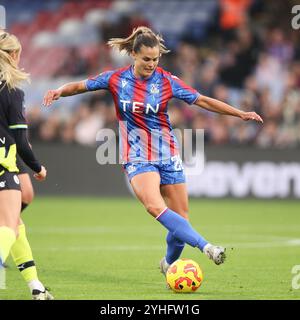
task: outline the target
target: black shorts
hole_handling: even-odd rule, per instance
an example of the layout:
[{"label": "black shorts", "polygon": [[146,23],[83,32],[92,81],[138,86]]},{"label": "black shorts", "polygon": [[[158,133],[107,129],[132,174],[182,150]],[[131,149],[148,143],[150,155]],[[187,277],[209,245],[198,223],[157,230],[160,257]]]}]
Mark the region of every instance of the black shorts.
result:
[{"label": "black shorts", "polygon": [[1,171],[0,172],[0,191],[5,190],[21,190],[20,186],[20,182],[18,177],[18,173],[14,172],[10,172],[5,170]]},{"label": "black shorts", "polygon": [[27,174],[29,173],[28,170],[27,166],[25,164],[19,155],[17,153],[17,159],[16,163],[19,170],[19,173],[17,174]]}]

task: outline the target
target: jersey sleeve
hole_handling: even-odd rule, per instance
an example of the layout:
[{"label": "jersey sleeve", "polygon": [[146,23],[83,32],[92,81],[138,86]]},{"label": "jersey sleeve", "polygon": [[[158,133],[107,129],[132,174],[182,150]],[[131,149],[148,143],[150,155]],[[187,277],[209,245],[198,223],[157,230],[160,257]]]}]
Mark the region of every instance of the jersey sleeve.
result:
[{"label": "jersey sleeve", "polygon": [[8,112],[8,120],[9,128],[12,129],[27,129],[28,127],[27,122],[25,116],[24,94],[23,90],[18,89],[14,90],[12,90],[10,96],[10,102]]},{"label": "jersey sleeve", "polygon": [[184,83],[184,82],[177,77],[173,75],[169,75],[168,78],[170,82],[172,90],[173,96],[174,97],[184,101],[190,105],[194,103],[200,95],[198,91]]},{"label": "jersey sleeve", "polygon": [[89,79],[85,80],[85,84],[87,91],[94,91],[102,89],[108,89],[109,85],[109,80],[111,76],[113,73],[113,71],[106,71],[108,72],[104,72],[94,77],[88,78]]},{"label": "jersey sleeve", "polygon": [[33,170],[34,172],[38,173],[40,172],[42,168],[40,163],[39,162],[36,158],[28,141],[27,136],[27,131],[25,130],[12,130],[17,147],[17,151],[19,155],[27,166]]}]

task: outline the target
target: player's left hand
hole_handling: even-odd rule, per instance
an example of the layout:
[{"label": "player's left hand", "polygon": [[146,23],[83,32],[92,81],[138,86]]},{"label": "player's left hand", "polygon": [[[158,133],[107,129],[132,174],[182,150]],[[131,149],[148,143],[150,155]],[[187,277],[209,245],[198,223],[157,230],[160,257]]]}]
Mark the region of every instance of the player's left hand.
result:
[{"label": "player's left hand", "polygon": [[244,112],[241,114],[241,118],[245,121],[252,120],[262,123],[263,123],[263,119],[255,112]]},{"label": "player's left hand", "polygon": [[45,167],[43,166],[42,165],[41,170],[39,173],[35,173],[34,176],[34,178],[38,181],[43,181],[45,180],[47,175],[47,171]]}]

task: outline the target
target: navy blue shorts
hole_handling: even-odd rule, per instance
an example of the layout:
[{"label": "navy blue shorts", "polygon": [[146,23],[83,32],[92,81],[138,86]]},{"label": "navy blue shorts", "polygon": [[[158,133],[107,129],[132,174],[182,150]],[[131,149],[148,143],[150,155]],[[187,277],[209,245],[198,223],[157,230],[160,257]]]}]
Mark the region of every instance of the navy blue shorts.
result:
[{"label": "navy blue shorts", "polygon": [[177,155],[168,160],[148,162],[129,162],[123,165],[123,169],[124,169],[128,177],[129,181],[135,176],[142,173],[149,172],[158,172],[160,176],[161,180],[160,184],[163,185],[184,183],[186,182],[185,177],[184,170],[181,159],[179,155]]},{"label": "navy blue shorts", "polygon": [[18,177],[18,173],[16,172],[10,172],[6,170],[1,170],[0,168],[0,191],[5,190],[21,190],[20,186],[20,182]]}]

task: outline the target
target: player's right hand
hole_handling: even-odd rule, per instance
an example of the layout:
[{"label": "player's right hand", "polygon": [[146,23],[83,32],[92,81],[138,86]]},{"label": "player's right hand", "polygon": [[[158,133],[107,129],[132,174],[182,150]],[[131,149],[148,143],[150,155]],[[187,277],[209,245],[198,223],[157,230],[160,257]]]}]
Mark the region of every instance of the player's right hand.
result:
[{"label": "player's right hand", "polygon": [[259,115],[255,112],[242,112],[241,114],[241,118],[245,121],[252,120],[257,122],[262,123],[264,122],[260,115]]},{"label": "player's right hand", "polygon": [[47,175],[47,171],[43,165],[41,168],[41,171],[39,173],[35,173],[34,176],[34,178],[38,181],[43,181],[45,180]]},{"label": "player's right hand", "polygon": [[59,99],[61,95],[61,91],[57,89],[58,90],[51,90],[47,91],[44,97],[43,101],[43,105],[45,106],[49,106],[54,100],[58,100]]}]

